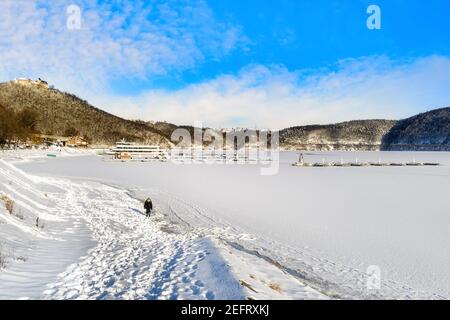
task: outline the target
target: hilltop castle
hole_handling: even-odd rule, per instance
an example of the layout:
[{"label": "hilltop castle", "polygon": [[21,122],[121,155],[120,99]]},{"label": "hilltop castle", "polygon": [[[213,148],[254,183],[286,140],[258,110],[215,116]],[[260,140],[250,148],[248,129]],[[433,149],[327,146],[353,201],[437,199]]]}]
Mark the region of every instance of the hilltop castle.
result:
[{"label": "hilltop castle", "polygon": [[37,79],[39,80],[34,80],[23,78],[17,78],[12,81],[13,83],[25,86],[36,86],[40,88],[47,89],[49,89],[49,84],[45,81],[40,78]]}]

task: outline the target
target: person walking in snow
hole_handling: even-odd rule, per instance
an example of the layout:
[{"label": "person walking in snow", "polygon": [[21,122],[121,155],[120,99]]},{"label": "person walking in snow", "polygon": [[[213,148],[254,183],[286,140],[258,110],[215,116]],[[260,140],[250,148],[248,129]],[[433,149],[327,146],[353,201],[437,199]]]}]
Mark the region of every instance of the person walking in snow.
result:
[{"label": "person walking in snow", "polygon": [[144,204],[144,208],[146,211],[146,216],[149,217],[150,217],[151,211],[153,210],[153,206],[152,202],[150,198],[147,198]]}]

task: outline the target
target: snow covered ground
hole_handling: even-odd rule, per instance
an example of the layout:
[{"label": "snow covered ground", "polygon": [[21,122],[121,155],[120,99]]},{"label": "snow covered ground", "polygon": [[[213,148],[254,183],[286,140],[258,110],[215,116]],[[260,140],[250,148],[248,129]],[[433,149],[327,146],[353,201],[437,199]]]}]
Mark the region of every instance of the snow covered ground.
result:
[{"label": "snow covered ground", "polygon": [[[239,265],[247,272],[234,277],[256,286],[264,282],[270,284],[273,272],[261,272],[266,278],[258,282],[252,280],[256,275],[248,269],[257,261],[267,261],[269,266],[277,266],[283,275],[290,275],[299,281],[330,297],[347,298],[395,298],[408,299],[425,298],[448,299],[450,295],[450,251],[447,246],[450,241],[450,157],[450,153],[347,152],[326,152],[305,154],[306,161],[359,161],[404,162],[421,161],[442,163],[440,167],[362,167],[340,168],[297,168],[289,165],[299,157],[294,153],[283,153],[281,157],[280,172],[273,176],[261,176],[259,167],[252,165],[176,165],[169,163],[128,163],[104,161],[99,157],[84,157],[38,160],[18,165],[27,172],[44,176],[52,175],[82,182],[95,181],[126,189],[139,200],[151,195],[163,220],[170,221],[182,235],[188,231],[212,240],[224,260],[233,261],[225,254],[230,251],[249,259]],[[374,266],[381,271],[381,285],[379,289],[366,286]],[[301,292],[293,297],[308,297]],[[284,293],[296,291],[283,288]]]},{"label": "snow covered ground", "polygon": [[0,150],[0,159],[12,162],[17,161],[21,162],[32,161],[38,159],[46,158],[50,156],[57,157],[67,157],[82,156],[98,154],[102,150],[88,149],[79,149],[64,147],[51,146],[44,149],[40,149],[6,150]]},{"label": "snow covered ground", "polygon": [[[322,299],[326,297],[271,262],[231,246],[226,242],[230,239],[245,239],[248,235],[234,234],[229,229],[227,239],[216,236],[216,230],[194,229],[175,221],[167,221],[168,212],[182,214],[186,209],[197,212],[197,208],[175,198],[157,204],[155,214],[149,219],[143,215],[141,202],[127,190],[106,184],[83,179],[76,181],[57,178],[38,177],[25,173],[6,161],[0,159],[0,194],[5,204],[8,199],[14,201],[14,206],[10,213],[2,204],[0,211],[0,298],[13,299],[265,299]],[[10,153],[7,158],[16,161],[23,155]],[[38,160],[53,167],[52,162]],[[42,158],[37,154],[32,154],[35,159]]]},{"label": "snow covered ground", "polygon": [[[7,265],[0,273],[0,297],[59,298],[208,299],[291,299],[354,298],[446,299],[450,298],[450,252],[447,247],[450,242],[450,153],[331,152],[305,154],[306,161],[354,161],[441,162],[440,167],[391,167],[301,168],[289,166],[299,155],[294,153],[282,153],[280,171],[276,176],[261,176],[259,167],[254,165],[176,165],[169,163],[108,162],[97,156],[44,158],[13,164],[26,172],[18,171],[8,163],[0,162],[0,190],[15,199],[22,219],[0,211],[0,239],[3,255],[7,256]],[[149,220],[142,216],[142,199],[152,196],[157,214]],[[367,272],[375,267],[380,273],[380,287],[368,286],[375,279]],[[44,227],[34,225],[37,214]]]}]

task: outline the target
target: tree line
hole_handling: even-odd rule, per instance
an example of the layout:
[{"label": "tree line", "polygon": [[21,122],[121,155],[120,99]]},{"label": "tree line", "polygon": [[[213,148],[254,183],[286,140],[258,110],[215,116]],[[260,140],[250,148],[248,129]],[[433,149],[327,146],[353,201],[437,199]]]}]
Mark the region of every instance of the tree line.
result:
[{"label": "tree line", "polygon": [[29,138],[31,138],[33,134],[37,132],[36,129],[38,115],[36,111],[28,107],[18,111],[13,110],[2,105],[0,105],[0,148],[11,147],[16,147],[20,141],[25,141]]}]

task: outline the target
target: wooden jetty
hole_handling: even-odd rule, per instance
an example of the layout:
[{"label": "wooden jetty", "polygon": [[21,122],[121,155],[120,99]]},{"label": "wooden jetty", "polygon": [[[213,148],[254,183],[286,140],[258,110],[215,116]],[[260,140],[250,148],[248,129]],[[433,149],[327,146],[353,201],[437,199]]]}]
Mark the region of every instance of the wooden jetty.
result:
[{"label": "wooden jetty", "polygon": [[377,162],[361,162],[356,159],[355,158],[355,162],[345,162],[342,160],[339,162],[326,162],[324,158],[321,162],[309,163],[305,161],[303,154],[301,153],[298,161],[292,164],[292,166],[299,167],[364,167],[368,166],[379,167],[399,167],[408,166],[412,167],[425,166],[439,166],[441,163],[427,162],[419,162],[415,161],[415,159],[411,162],[404,163],[398,162],[381,162],[381,159]]}]

